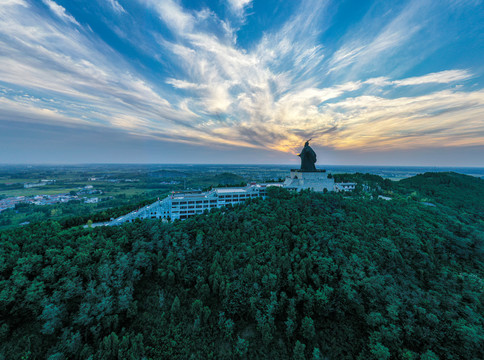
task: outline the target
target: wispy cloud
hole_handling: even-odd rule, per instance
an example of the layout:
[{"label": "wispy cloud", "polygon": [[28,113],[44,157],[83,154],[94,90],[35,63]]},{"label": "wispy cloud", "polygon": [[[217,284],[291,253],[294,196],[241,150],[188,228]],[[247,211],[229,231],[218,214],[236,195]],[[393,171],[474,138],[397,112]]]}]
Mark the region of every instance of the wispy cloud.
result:
[{"label": "wispy cloud", "polygon": [[468,92],[446,90],[420,96],[390,99],[374,96],[360,96],[343,100],[326,106],[325,110],[335,121],[336,125],[339,129],[328,141],[333,147],[342,149],[349,148],[355,148],[367,150],[401,148],[406,149],[421,146],[467,146],[484,144],[484,129],[480,116],[484,111],[484,91]]},{"label": "wispy cloud", "polygon": [[120,13],[126,13],[126,11],[122,5],[116,0],[107,0],[107,1],[115,12]]},{"label": "wispy cloud", "polygon": [[9,6],[18,5],[22,6],[27,7],[28,5],[25,0],[4,0],[2,5],[6,7]]},{"label": "wispy cloud", "polygon": [[65,8],[59,5],[55,2],[52,0],[42,0],[45,5],[48,6],[51,11],[57,16],[64,21],[74,23],[72,24],[78,25],[80,25],[79,24],[73,16],[67,13]]},{"label": "wispy cloud", "polygon": [[192,30],[195,19],[192,15],[184,11],[181,5],[177,2],[173,0],[158,1],[154,0],[143,0],[143,2],[152,7],[156,10],[160,17],[170,28],[173,31],[180,34],[183,34]]},{"label": "wispy cloud", "polygon": [[[153,4],[163,20],[181,40],[177,43],[163,42],[163,46],[172,53],[186,78],[168,79],[167,83],[179,89],[186,90],[187,104],[194,112],[207,115],[209,119],[201,122],[198,127],[211,131],[220,137],[253,145],[280,148],[274,141],[278,139],[283,140],[288,135],[285,130],[281,131],[273,124],[275,112],[284,107],[282,103],[293,101],[299,96],[306,96],[310,90],[303,95],[297,93],[310,85],[315,83],[310,74],[323,59],[322,48],[315,40],[320,32],[307,25],[308,21],[317,22],[326,5],[315,2],[287,22],[279,32],[266,34],[261,40],[260,44],[251,51],[238,48],[231,40],[224,27],[220,26],[218,33],[207,33],[197,19],[177,6],[173,9],[170,3],[170,10],[176,14],[168,19],[165,10]],[[313,90],[321,97],[329,96],[330,90]],[[173,18],[186,19],[175,24],[183,23],[183,26],[173,25]],[[295,65],[292,70],[287,68],[288,63]],[[292,95],[287,93],[290,89],[296,93]]]},{"label": "wispy cloud", "polygon": [[[362,147],[367,137],[358,137],[346,129],[356,127],[356,122],[341,123],[347,116],[360,117],[365,113],[381,117],[385,112],[391,119],[395,118],[393,106],[400,106],[392,99],[381,113],[370,106],[362,109],[355,100],[349,103],[336,100],[341,97],[345,98],[357,91],[363,92],[370,91],[367,86],[371,84],[373,92],[383,87],[414,86],[424,84],[442,84],[469,79],[472,75],[465,70],[451,70],[398,80],[393,80],[383,77],[370,79],[364,82],[352,81],[329,87],[324,86],[324,76],[318,68],[337,63],[344,66],[332,67],[333,71],[344,71],[344,67],[355,61],[367,62],[396,46],[400,46],[418,31],[418,27],[406,32],[404,27],[418,7],[414,5],[406,8],[392,21],[364,48],[355,48],[350,52],[338,51],[325,63],[324,48],[317,43],[317,36],[322,32],[311,25],[311,20],[321,24],[320,14],[324,14],[324,6],[303,8],[278,31],[264,35],[257,47],[251,51],[244,51],[218,37],[199,30],[193,17],[189,27],[171,27],[183,39],[182,43],[166,45],[182,64],[186,78],[167,80],[172,86],[186,91],[187,105],[196,113],[213,115],[218,119],[202,122],[203,126],[229,141],[244,141],[248,144],[285,151],[296,151],[305,137],[314,137],[316,144],[337,148]],[[385,137],[386,141],[372,142],[373,146],[386,146],[392,142],[396,145],[403,136],[406,140],[403,144],[410,146],[415,140],[410,141],[407,134],[418,132],[405,121],[397,121],[402,130],[376,133]],[[438,116],[429,114],[433,99],[431,95],[426,101],[426,107],[407,107],[407,112],[401,114],[402,119],[417,118],[421,120],[438,121]],[[363,117],[366,126],[375,124],[373,118]],[[380,107],[385,98],[378,97],[372,104]],[[463,98],[456,92],[454,105]],[[358,96],[350,99],[374,99],[373,97]],[[445,113],[444,105],[439,103],[439,111]],[[186,18],[190,14],[178,14],[179,17]],[[420,103],[422,98],[414,98],[415,102]],[[459,123],[451,123],[455,127],[459,128]],[[349,104],[356,104],[353,110]],[[401,102],[411,102],[411,98]]]},{"label": "wispy cloud", "polygon": [[391,80],[387,77],[369,78],[362,83],[373,85],[378,87],[382,87],[391,85],[398,86],[413,86],[431,84],[448,84],[465,81],[471,79],[474,75],[467,70],[458,69],[454,70],[447,70],[439,72],[427,74],[425,75],[407,78],[399,80]]},{"label": "wispy cloud", "polygon": [[418,77],[413,77],[401,80],[397,80],[393,82],[395,85],[402,86],[409,86],[414,85],[429,84],[433,83],[438,84],[445,84],[458,81],[466,80],[472,77],[472,74],[465,70],[449,70],[440,72],[433,73]]},{"label": "wispy cloud", "polygon": [[[4,82],[45,93],[51,98],[57,98],[58,111],[80,120],[87,119],[94,125],[98,124],[120,126],[119,119],[121,115],[148,119],[138,122],[138,126],[125,126],[130,132],[135,128],[141,133],[146,133],[154,129],[167,129],[177,126],[191,126],[188,122],[194,115],[174,107],[155,90],[153,84],[149,84],[147,80],[135,75],[134,69],[124,62],[122,58],[101,42],[91,42],[88,32],[81,32],[73,28],[54,26],[33,12],[24,12],[14,7],[0,11],[0,32],[8,37],[0,38],[0,46],[9,56],[0,56],[0,79]],[[72,103],[78,104],[77,111],[72,111]],[[31,106],[40,105],[41,101],[32,102]],[[19,108],[25,104],[19,103]]]},{"label": "wispy cloud", "polygon": [[[391,9],[379,18],[369,17],[365,19],[344,36],[342,43],[329,60],[327,74],[344,71],[346,79],[358,77],[363,73],[373,72],[380,67],[384,67],[387,61],[394,58],[395,53],[401,52],[418,33],[425,27],[425,23],[429,21],[425,15],[431,13],[431,7],[427,0],[408,2],[398,14],[391,16],[395,11]],[[375,32],[375,23],[380,25]],[[391,64],[395,69],[395,63]],[[398,64],[401,66],[406,64]]]},{"label": "wispy cloud", "polygon": [[237,17],[242,18],[243,18],[247,9],[247,8],[251,7],[252,3],[252,0],[227,0],[230,9]]}]

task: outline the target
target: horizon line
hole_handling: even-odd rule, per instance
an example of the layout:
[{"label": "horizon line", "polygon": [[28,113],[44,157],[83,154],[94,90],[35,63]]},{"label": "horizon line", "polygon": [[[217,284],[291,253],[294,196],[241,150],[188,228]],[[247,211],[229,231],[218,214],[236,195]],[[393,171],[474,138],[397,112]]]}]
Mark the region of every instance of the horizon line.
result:
[{"label": "horizon line", "polygon": [[[252,163],[136,163],[132,162],[120,163],[115,162],[109,163],[103,163],[98,163],[0,163],[0,167],[21,166],[25,167],[26,166],[97,166],[101,165],[106,166],[127,165],[150,166],[286,166],[290,167],[295,165],[286,163],[285,164],[269,163],[260,164]],[[447,165],[443,166],[439,165],[386,165],[380,164],[376,165],[366,164],[351,164],[347,165],[343,164],[321,164],[320,169],[321,171],[325,167],[388,167],[411,168],[455,168],[460,169],[467,168],[484,169],[484,166],[474,165],[465,166],[451,165]]]}]

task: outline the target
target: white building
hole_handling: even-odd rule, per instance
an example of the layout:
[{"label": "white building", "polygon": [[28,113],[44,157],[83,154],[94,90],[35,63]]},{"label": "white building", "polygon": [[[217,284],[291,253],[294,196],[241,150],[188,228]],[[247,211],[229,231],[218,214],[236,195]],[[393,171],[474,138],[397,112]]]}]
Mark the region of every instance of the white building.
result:
[{"label": "white building", "polygon": [[325,170],[321,170],[309,172],[298,170],[292,169],[290,175],[284,180],[283,187],[289,190],[301,191],[307,189],[318,192],[329,191],[334,191],[334,178],[328,178],[328,174]]},{"label": "white building", "polygon": [[355,183],[335,183],[334,186],[336,192],[350,192],[355,190],[357,184]]},{"label": "white building", "polygon": [[392,198],[390,197],[385,196],[381,195],[378,195],[378,199],[380,199],[388,201],[392,200]]},{"label": "white building", "polygon": [[164,199],[158,201],[108,222],[106,225],[111,226],[134,221],[137,219],[161,219],[174,220],[178,219],[183,220],[188,218],[197,214],[201,214],[214,208],[220,208],[229,204],[233,205],[242,203],[252,198],[265,198],[267,194],[266,189],[271,186],[276,186],[298,191],[305,189],[319,192],[328,191],[353,191],[357,183],[345,183],[335,184],[333,178],[328,178],[328,174],[323,170],[312,172],[303,172],[299,170],[291,170],[291,175],[287,177],[284,183],[259,184],[253,183],[249,184],[245,187],[217,188],[206,192],[198,191],[192,191],[180,193],[173,193]]},{"label": "white building", "polygon": [[109,222],[107,225],[118,225],[127,222],[132,222],[136,219],[166,219],[173,220],[180,219],[182,220],[197,214],[202,214],[205,210],[209,211],[214,208],[219,208],[231,204],[233,205],[242,203],[251,198],[266,198],[266,188],[269,186],[280,186],[280,184],[259,184],[251,183],[245,187],[237,188],[217,188],[207,192],[195,191],[180,193],[174,193],[164,199],[122,216]]},{"label": "white building", "polygon": [[48,183],[44,182],[39,182],[41,183],[24,183],[24,188],[29,188],[45,186]]}]

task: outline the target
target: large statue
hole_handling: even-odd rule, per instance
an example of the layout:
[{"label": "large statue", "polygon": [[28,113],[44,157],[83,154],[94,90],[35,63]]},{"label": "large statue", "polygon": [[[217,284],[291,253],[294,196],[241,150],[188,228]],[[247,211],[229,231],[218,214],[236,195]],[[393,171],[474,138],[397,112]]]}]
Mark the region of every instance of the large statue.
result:
[{"label": "large statue", "polygon": [[301,159],[301,171],[316,171],[315,162],[316,164],[316,154],[313,149],[309,146],[309,142],[311,139],[307,141],[306,141],[305,145],[300,154],[298,155]]}]

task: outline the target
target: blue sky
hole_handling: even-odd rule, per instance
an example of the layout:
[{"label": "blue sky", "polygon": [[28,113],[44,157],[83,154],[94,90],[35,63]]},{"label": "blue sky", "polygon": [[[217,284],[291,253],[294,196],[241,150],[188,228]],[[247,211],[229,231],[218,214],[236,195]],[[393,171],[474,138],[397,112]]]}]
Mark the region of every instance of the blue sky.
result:
[{"label": "blue sky", "polygon": [[373,1],[179,0],[1,0],[0,5],[0,163],[89,163],[93,162],[170,163],[298,163],[296,155],[308,138],[318,154],[318,164],[470,166],[484,166],[484,5],[482,0],[396,1]]}]

